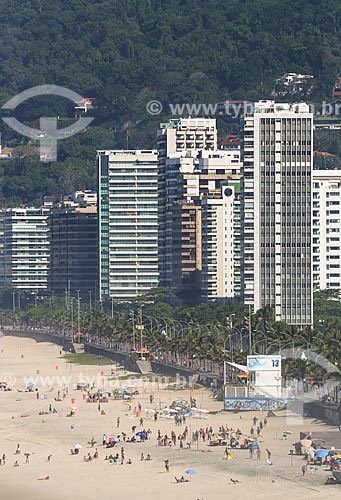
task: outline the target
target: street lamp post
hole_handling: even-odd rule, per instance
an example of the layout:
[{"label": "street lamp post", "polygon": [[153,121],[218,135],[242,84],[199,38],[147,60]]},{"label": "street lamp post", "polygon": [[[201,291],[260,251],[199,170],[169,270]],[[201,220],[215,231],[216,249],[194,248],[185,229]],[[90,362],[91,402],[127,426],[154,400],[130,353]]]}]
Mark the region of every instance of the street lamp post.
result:
[{"label": "street lamp post", "polygon": [[229,333],[229,348],[231,355],[232,363],[233,361],[233,344],[232,340],[233,330],[233,316],[235,316],[234,312],[232,315],[226,317]]},{"label": "street lamp post", "polygon": [[135,333],[135,317],[133,309],[130,314],[132,322],[132,327],[133,345],[133,351],[136,351]]},{"label": "street lamp post", "polygon": [[140,346],[141,354],[142,356],[143,340],[143,311],[142,313],[143,304],[141,304],[139,311],[140,330]]},{"label": "street lamp post", "polygon": [[252,355],[252,333],[251,316],[251,306],[249,303],[249,309],[248,322],[248,326],[249,344],[249,354]]},{"label": "street lamp post", "polygon": [[89,308],[91,312],[92,309],[92,291],[90,290],[88,291],[89,295]]},{"label": "street lamp post", "polygon": [[74,311],[73,302],[75,298],[73,297],[71,297],[71,329],[72,343],[74,340]]},{"label": "street lamp post", "polygon": [[80,331],[80,290],[77,290],[77,332],[79,335]]}]

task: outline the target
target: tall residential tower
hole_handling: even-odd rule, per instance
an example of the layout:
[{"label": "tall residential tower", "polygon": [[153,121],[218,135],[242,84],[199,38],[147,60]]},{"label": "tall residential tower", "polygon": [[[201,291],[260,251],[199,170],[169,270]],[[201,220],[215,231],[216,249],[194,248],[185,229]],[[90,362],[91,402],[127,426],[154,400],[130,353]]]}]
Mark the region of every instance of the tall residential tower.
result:
[{"label": "tall residential tower", "polygon": [[158,286],[158,228],[157,171],[158,165],[157,152],[153,150],[111,150],[98,152],[98,211],[99,233],[99,266],[100,294],[101,300],[110,297],[122,301],[130,301]]},{"label": "tall residential tower", "polygon": [[297,104],[275,103],[271,101],[261,101],[255,104],[253,113],[244,118],[242,195],[241,200],[242,234],[242,299],[244,303],[253,305],[255,310],[267,306],[273,307],[277,321],[283,320],[289,324],[299,327],[312,324],[313,317],[312,294],[312,219],[311,215],[313,146],[313,116],[306,103]]}]

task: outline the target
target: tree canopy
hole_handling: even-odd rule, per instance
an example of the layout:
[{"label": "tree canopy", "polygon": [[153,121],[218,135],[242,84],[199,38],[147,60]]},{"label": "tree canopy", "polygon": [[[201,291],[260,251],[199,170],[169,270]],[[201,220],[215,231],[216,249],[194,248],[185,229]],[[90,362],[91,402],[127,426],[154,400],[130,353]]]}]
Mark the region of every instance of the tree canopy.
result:
[{"label": "tree canopy", "polygon": [[[254,99],[270,97],[274,79],[289,71],[314,74],[315,82],[311,100],[328,99],[340,65],[341,46],[340,41],[341,6],[338,0],[302,0],[298,3],[292,0],[134,0],[0,0],[0,27],[2,38],[0,50],[0,100],[2,104],[19,92],[36,85],[55,84],[67,87],[85,97],[95,97],[95,118],[90,131],[59,143],[59,165],[34,167],[27,159],[0,166],[4,170],[0,192],[3,205],[21,200],[26,203],[63,189],[93,186],[95,177],[94,149],[118,147],[148,148],[154,145],[155,128],[160,120],[170,117],[169,103],[215,103],[229,98]],[[59,116],[69,120],[73,118],[73,104],[61,98],[47,96],[26,101],[15,112],[18,119],[37,128],[39,116]],[[20,138],[2,124],[2,140],[9,146],[17,145],[26,138]],[[148,115],[146,105],[151,98],[163,102],[163,113],[155,117]],[[21,172],[23,163],[29,167],[27,175]]]}]

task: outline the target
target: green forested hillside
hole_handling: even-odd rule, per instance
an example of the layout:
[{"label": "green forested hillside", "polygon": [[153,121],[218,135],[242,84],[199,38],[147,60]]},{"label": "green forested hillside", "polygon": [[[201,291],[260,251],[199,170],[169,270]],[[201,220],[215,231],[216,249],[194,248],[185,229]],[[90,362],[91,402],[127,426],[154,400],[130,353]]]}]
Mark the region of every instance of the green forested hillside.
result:
[{"label": "green forested hillside", "polygon": [[[125,147],[128,134],[130,147],[150,147],[153,143],[153,133],[159,119],[169,117],[168,103],[213,103],[228,98],[269,98],[274,79],[287,71],[311,73],[317,78],[312,100],[329,99],[341,60],[341,3],[337,0],[223,0],[0,0],[0,105],[18,92],[35,85],[50,83],[66,86],[84,96],[96,98],[95,121],[96,132],[82,134],[64,143],[57,175],[54,167],[45,166],[45,179],[40,175],[33,182],[33,190],[26,188],[18,162],[9,166],[0,165],[2,179],[0,197],[18,196],[24,201],[36,199],[42,192],[62,189],[60,175],[67,174],[68,165],[77,164],[81,178],[84,170],[90,184],[94,182],[94,134],[100,147]],[[71,104],[58,98],[42,99],[37,98],[20,106],[16,115],[23,121],[36,124],[37,117],[57,114],[66,118],[73,116]],[[146,111],[146,102],[156,98],[164,104],[164,114],[153,119]],[[2,125],[3,142],[11,146],[22,140]],[[13,177],[21,177],[21,189],[16,190]],[[30,171],[26,176],[29,185]],[[39,185],[40,178],[45,185]]]}]

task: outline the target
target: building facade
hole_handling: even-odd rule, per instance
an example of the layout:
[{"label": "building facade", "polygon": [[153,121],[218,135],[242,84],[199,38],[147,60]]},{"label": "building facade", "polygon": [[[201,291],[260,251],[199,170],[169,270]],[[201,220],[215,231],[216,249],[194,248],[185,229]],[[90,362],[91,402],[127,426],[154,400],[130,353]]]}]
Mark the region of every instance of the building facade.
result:
[{"label": "building facade", "polygon": [[220,189],[210,193],[201,200],[202,215],[201,213],[202,245],[201,297],[203,302],[215,300],[223,300],[236,298],[240,296],[240,180],[230,180],[222,183]]},{"label": "building facade", "polygon": [[37,291],[46,289],[48,282],[48,273],[50,261],[50,247],[48,222],[49,210],[43,207],[41,208],[15,208],[7,209],[2,213],[0,227],[0,247],[1,251],[0,278],[1,285],[8,285],[19,289]]},{"label": "building facade", "polygon": [[[170,289],[181,300],[194,303],[204,300],[226,299],[231,297],[231,286],[236,291],[231,281],[231,275],[225,280],[230,283],[223,289],[219,286],[216,290],[216,294],[207,294],[207,276],[203,277],[203,264],[204,260],[203,249],[203,234],[202,209],[205,205],[205,216],[210,218],[210,224],[216,224],[212,217],[218,217],[220,225],[220,210],[213,210],[212,200],[221,197],[221,185],[229,179],[240,180],[240,154],[238,150],[229,151],[217,150],[216,120],[208,119],[182,119],[163,124],[158,134],[159,168],[158,194],[159,200],[159,260],[160,284]],[[219,231],[223,231],[222,238],[225,232],[233,233],[233,228],[225,225],[219,227]],[[206,239],[205,251],[209,251],[207,246],[213,245],[213,241]],[[220,267],[214,276],[220,281]],[[212,284],[213,274],[210,278],[210,287],[218,286]],[[205,286],[204,297],[201,290]],[[218,249],[224,251],[220,247],[219,240]]]},{"label": "building facade", "polygon": [[341,170],[313,170],[313,218],[312,222],[313,226],[313,285],[314,289],[320,289],[341,288]]},{"label": "building facade", "polygon": [[312,213],[311,209],[312,193],[313,137],[313,117],[307,104],[278,104],[271,101],[262,101],[255,103],[253,115],[245,116],[243,134],[243,162],[241,208],[242,230],[242,299],[246,304],[250,304],[257,310],[265,306],[273,307],[276,319],[298,327],[312,324],[313,318],[312,293]]},{"label": "building facade", "polygon": [[118,150],[116,151],[98,151],[97,159],[98,163],[98,194],[99,198],[98,209],[99,231],[99,269],[100,295],[102,299],[109,297],[123,301],[130,301],[158,286],[158,224],[157,173],[158,165],[157,150]]},{"label": "building facade", "polygon": [[[159,281],[161,285],[176,290],[188,289],[188,285],[193,281],[200,282],[195,263],[199,260],[193,256],[193,248],[198,240],[195,234],[195,221],[192,214],[185,215],[186,210],[197,212],[193,205],[192,196],[195,196],[198,190],[198,178],[194,174],[194,161],[201,150],[213,151],[217,149],[217,132],[215,119],[197,118],[178,118],[161,124],[157,134],[158,166],[158,227],[159,233],[158,242]],[[179,204],[183,205],[184,217],[189,219],[188,236],[183,236],[191,240],[190,246],[186,248],[185,255],[180,258],[182,243],[180,235],[176,235],[173,230],[174,221],[177,217],[173,212],[173,208],[179,213]],[[174,239],[178,248],[174,249],[176,263],[173,264],[173,243]],[[174,222],[179,228],[179,221]],[[186,229],[183,223],[181,228]],[[193,292],[193,286],[189,285]],[[183,264],[179,261],[183,260]]]},{"label": "building facade", "polygon": [[98,243],[97,220],[97,207],[91,202],[89,207],[84,200],[80,202],[72,201],[72,196],[67,196],[64,201],[58,203],[51,208],[49,221],[51,248],[51,256],[48,285],[50,290],[58,295],[66,294],[76,296],[79,290],[81,298],[87,301],[92,297],[96,297],[98,293]]}]

